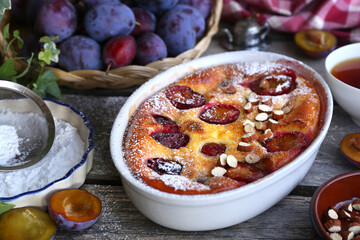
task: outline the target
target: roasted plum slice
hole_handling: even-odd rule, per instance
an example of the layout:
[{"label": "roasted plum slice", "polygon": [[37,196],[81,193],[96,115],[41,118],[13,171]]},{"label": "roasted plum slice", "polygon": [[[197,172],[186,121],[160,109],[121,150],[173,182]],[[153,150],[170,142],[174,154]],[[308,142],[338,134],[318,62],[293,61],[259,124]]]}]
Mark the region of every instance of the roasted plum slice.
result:
[{"label": "roasted plum slice", "polygon": [[251,82],[249,86],[251,90],[259,95],[265,95],[276,96],[289,93],[291,91],[295,88],[296,75],[295,71],[289,68],[283,68],[285,69],[271,71],[271,72]]},{"label": "roasted plum slice", "polygon": [[309,30],[304,30],[300,31],[295,34],[295,42],[302,52],[311,57],[315,58],[319,58],[323,57],[327,55],[336,48],[337,40],[335,36],[329,32],[322,30],[311,29]]},{"label": "roasted plum slice", "polygon": [[349,162],[355,166],[360,167],[360,133],[353,133],[345,136],[342,140],[340,144],[340,149],[341,151]]},{"label": "roasted plum slice", "polygon": [[85,229],[89,227],[95,223],[99,217],[102,209],[102,205],[100,199],[94,195],[85,190],[81,189],[65,189],[56,192],[51,195],[48,205],[49,214],[59,227],[66,230],[79,231]]},{"label": "roasted plum slice", "polygon": [[15,208],[8,211],[1,215],[0,216],[0,239],[8,239],[15,240],[28,239],[45,240],[54,239],[56,231],[56,224],[47,213],[39,209],[32,207],[25,207],[21,208]]},{"label": "roasted plum slice", "polygon": [[240,114],[240,110],[233,106],[229,104],[208,104],[210,105],[204,107],[200,113],[199,118],[204,121],[208,123],[215,124],[228,124],[233,122],[236,121]]},{"label": "roasted plum slice", "polygon": [[214,143],[208,143],[204,145],[203,145],[200,151],[202,153],[205,155],[210,156],[216,156],[220,155],[225,152],[226,148],[226,146],[222,144]]},{"label": "roasted plum slice", "polygon": [[161,132],[155,132],[151,134],[150,135],[150,136],[164,146],[173,149],[178,149],[182,147],[186,146],[189,141],[189,136],[185,134],[178,132],[163,132],[159,131]]},{"label": "roasted plum slice", "polygon": [[257,180],[265,176],[265,173],[260,169],[250,164],[246,163],[238,163],[238,166],[235,168],[229,168],[225,174],[225,176],[238,181],[241,181],[249,183]]},{"label": "roasted plum slice", "polygon": [[192,90],[190,87],[178,85],[172,85],[166,89],[165,94],[166,96],[174,107],[184,110],[185,109],[189,109],[199,107],[205,104],[206,100],[204,96]]},{"label": "roasted plum slice", "polygon": [[168,160],[166,160],[162,158],[155,158],[153,159],[148,159],[147,162],[147,166],[156,172],[160,175],[166,174],[173,175],[180,175],[182,169],[182,165],[174,161]]},{"label": "roasted plum slice", "polygon": [[300,132],[288,132],[286,133],[282,133],[266,140],[265,140],[264,144],[267,150],[270,152],[288,151],[290,150],[299,148],[300,149],[306,146],[306,139],[304,134]]},{"label": "roasted plum slice", "polygon": [[179,132],[180,130],[177,124],[173,121],[166,117],[158,115],[153,115],[154,119],[161,125],[164,131],[171,132]]}]

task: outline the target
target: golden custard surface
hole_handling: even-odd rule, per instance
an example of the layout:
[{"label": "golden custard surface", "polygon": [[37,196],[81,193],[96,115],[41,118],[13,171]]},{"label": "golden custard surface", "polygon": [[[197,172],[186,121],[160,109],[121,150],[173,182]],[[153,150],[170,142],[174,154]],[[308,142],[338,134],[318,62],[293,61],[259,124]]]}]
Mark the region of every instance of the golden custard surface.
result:
[{"label": "golden custard surface", "polygon": [[146,100],[135,113],[129,124],[124,141],[125,160],[134,176],[148,185],[161,191],[179,194],[204,194],[220,192],[240,187],[263,177],[287,164],[306,149],[316,135],[319,127],[320,98],[312,83],[290,68],[275,62],[254,62],[222,65],[195,72],[178,80]]}]

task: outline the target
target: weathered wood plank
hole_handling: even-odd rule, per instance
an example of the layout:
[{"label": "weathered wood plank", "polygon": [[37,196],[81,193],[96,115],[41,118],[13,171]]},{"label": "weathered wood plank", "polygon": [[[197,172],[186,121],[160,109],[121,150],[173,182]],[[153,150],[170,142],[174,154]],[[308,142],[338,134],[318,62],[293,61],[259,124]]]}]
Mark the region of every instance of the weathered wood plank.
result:
[{"label": "weathered wood plank", "polygon": [[234,226],[219,230],[199,232],[184,232],[172,230],[158,225],[149,220],[136,210],[124,192],[122,186],[112,186],[90,185],[85,184],[83,188],[95,194],[101,199],[103,206],[103,212],[97,223],[90,228],[79,232],[72,232],[59,230],[56,236],[56,240],[100,239],[109,239],[113,240],[120,239],[216,239],[311,239],[313,233],[310,221],[309,212],[309,206],[310,198],[299,196],[288,196],[273,207],[256,217],[252,219]]}]

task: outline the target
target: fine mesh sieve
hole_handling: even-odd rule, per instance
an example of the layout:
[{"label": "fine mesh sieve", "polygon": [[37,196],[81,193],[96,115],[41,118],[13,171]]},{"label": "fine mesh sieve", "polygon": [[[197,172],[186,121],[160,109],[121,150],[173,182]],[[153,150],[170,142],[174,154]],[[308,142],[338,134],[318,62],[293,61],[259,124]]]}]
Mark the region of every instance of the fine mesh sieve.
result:
[{"label": "fine mesh sieve", "polygon": [[55,133],[55,127],[53,118],[49,109],[43,100],[39,96],[29,89],[19,84],[8,81],[0,80],[0,171],[9,171],[21,169],[29,167],[40,161],[48,152],[53,144]]}]

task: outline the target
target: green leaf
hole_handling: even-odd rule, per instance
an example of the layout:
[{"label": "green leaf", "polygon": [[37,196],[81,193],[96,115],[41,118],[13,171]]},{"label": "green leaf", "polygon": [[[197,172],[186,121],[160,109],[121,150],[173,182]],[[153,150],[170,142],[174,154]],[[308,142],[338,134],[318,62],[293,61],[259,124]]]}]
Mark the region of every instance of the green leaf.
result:
[{"label": "green leaf", "polygon": [[17,74],[17,73],[14,69],[14,59],[12,58],[8,58],[0,67],[0,77],[1,79],[10,80],[14,80],[14,78]]},{"label": "green leaf", "polygon": [[44,70],[40,75],[36,81],[33,85],[33,91],[37,93],[40,97],[46,97],[47,93],[59,99],[61,96],[61,92],[59,87],[57,83],[57,78],[55,74],[50,70]]},{"label": "green leaf", "polygon": [[3,30],[4,38],[8,39],[9,37],[10,39],[10,29],[9,31],[10,27],[9,23],[5,25]]},{"label": "green leaf", "polygon": [[6,9],[10,9],[11,7],[11,0],[1,0],[0,3],[0,20],[1,20],[4,13]]},{"label": "green leaf", "polygon": [[14,30],[13,35],[14,38],[18,40],[18,47],[20,50],[23,46],[24,42],[20,36],[20,34],[19,30]]},{"label": "green leaf", "polygon": [[16,206],[12,204],[7,204],[0,201],[0,215],[8,211],[14,207]]},{"label": "green leaf", "polygon": [[56,48],[56,44],[52,41],[51,41],[44,44],[44,54],[42,59],[40,59],[40,53],[39,56],[39,60],[42,60],[46,62],[46,64],[50,64],[51,60],[53,62],[58,62],[58,57],[60,53],[60,50]]}]

